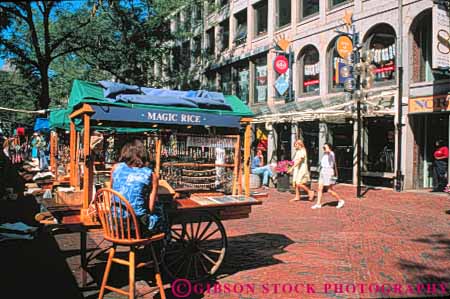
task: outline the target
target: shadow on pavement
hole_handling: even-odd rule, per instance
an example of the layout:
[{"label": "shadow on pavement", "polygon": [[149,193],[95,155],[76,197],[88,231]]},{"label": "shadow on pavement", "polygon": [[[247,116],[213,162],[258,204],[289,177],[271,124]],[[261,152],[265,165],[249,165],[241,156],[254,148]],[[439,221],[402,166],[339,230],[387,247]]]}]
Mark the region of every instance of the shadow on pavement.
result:
[{"label": "shadow on pavement", "polygon": [[[58,246],[54,238],[46,232],[40,229],[33,240],[8,240],[0,243],[0,262],[2,274],[2,298],[15,298],[20,299],[37,298],[76,299],[83,298],[79,290],[75,279],[63,256],[59,250]],[[38,206],[33,197],[23,197],[13,201],[0,201],[0,223],[21,221],[29,225],[38,226],[33,217],[39,211]]]},{"label": "shadow on pavement", "polygon": [[[203,298],[208,289],[214,286],[218,278],[224,277],[242,271],[260,268],[281,263],[275,256],[285,252],[284,248],[295,242],[281,234],[259,233],[232,237],[228,238],[228,251],[224,261],[215,278],[197,284],[196,290],[199,291],[195,294],[191,294],[185,298],[195,299],[196,298]],[[118,288],[125,288],[128,284],[128,273],[126,268],[119,265],[112,265],[108,284]],[[101,255],[93,262],[89,265],[89,273],[93,277],[95,282],[100,285],[106,262],[106,253]],[[136,281],[144,280],[152,290],[156,290],[156,286],[153,280],[154,276],[152,269],[140,269],[136,271]],[[167,298],[181,298],[174,295],[175,290],[170,287],[165,290]],[[88,294],[84,298],[93,299],[98,297],[98,290]],[[163,275],[163,283],[174,283],[165,275]],[[157,293],[154,298],[161,298]],[[121,258],[127,258],[125,255]],[[143,294],[141,289],[139,293]]]},{"label": "shadow on pavement", "polygon": [[399,261],[399,265],[402,271],[407,278],[407,282],[414,285],[419,284],[436,284],[445,283],[446,287],[447,293],[443,293],[439,292],[432,295],[441,296],[449,296],[450,290],[450,272],[438,266],[440,261],[448,261],[450,258],[450,240],[445,234],[433,234],[425,238],[413,239],[414,242],[426,244],[430,246],[430,250],[422,252],[420,255],[424,263],[402,259]]}]

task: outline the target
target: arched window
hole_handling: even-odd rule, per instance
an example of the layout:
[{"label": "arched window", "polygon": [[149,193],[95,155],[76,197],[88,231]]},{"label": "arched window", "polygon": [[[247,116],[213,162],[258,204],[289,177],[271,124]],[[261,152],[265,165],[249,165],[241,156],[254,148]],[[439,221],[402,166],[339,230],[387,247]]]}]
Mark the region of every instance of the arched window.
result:
[{"label": "arched window", "polygon": [[344,89],[344,84],[342,83],[338,83],[337,80],[340,79],[336,76],[338,67],[339,67],[339,63],[344,63],[344,59],[340,57],[336,49],[336,42],[337,38],[334,38],[330,44],[327,51],[328,65],[328,76],[329,88],[329,92],[334,92],[343,91]]},{"label": "arched window", "polygon": [[376,25],[368,31],[364,39],[364,49],[372,51],[374,58],[372,64],[376,65],[375,74],[375,84],[378,85],[382,83],[395,84],[396,66],[396,35],[394,29],[389,25],[384,23]]},{"label": "arched window", "polygon": [[315,47],[311,45],[306,45],[301,51],[298,56],[297,64],[299,72],[299,76],[300,86],[299,92],[302,94],[309,93],[319,93],[320,81],[319,75],[320,71],[319,58],[319,52]]},{"label": "arched window", "polygon": [[430,8],[417,16],[414,20],[410,29],[410,33],[412,41],[410,42],[411,48],[410,63],[412,66],[412,82],[421,82],[448,79],[450,78],[450,76],[444,74],[433,70],[432,67],[432,12]]}]

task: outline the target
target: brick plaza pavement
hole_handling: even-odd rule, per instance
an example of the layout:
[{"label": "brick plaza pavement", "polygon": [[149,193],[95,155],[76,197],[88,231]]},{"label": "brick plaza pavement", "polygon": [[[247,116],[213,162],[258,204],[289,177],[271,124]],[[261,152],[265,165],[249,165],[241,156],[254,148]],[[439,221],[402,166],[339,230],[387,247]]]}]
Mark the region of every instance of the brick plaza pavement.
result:
[{"label": "brick plaza pavement", "polygon": [[[336,202],[326,195],[324,202],[329,202],[319,210],[311,210],[312,203],[307,201],[289,202],[293,195],[288,192],[280,193],[271,189],[263,205],[254,207],[248,219],[224,221],[229,243],[227,256],[216,280],[210,282],[209,291],[199,292],[208,285],[195,286],[199,294],[194,293],[184,298],[341,298],[434,297],[450,295],[450,197],[423,192],[419,193],[408,192],[396,193],[390,190],[369,190],[363,200],[356,200],[353,187],[341,185],[336,188],[346,200],[345,206],[339,210],[335,208]],[[155,294],[144,280],[138,282],[138,291],[142,298],[151,298]],[[68,249],[75,244],[66,241],[67,236],[61,235],[56,238],[61,249]],[[76,277],[78,260],[75,255],[67,260]],[[173,293],[177,291],[168,285],[166,289],[169,298],[177,298]],[[91,235],[91,247],[98,241],[98,236]],[[104,263],[96,265],[100,274],[104,268]],[[89,298],[95,298],[96,292],[84,294]],[[111,294],[108,298],[117,298]]]},{"label": "brick plaza pavement", "polygon": [[[253,207],[250,218],[223,222],[228,234],[228,253],[216,281],[210,281],[211,289],[184,297],[193,298],[352,298],[425,297],[428,292],[429,297],[444,296],[450,294],[450,196],[408,192],[396,193],[390,190],[370,190],[363,200],[354,199],[354,187],[339,185],[337,189],[347,201],[341,210],[335,208],[335,200],[318,210],[311,210],[312,203],[304,201],[294,203],[288,202],[294,195],[270,190],[270,195],[261,206]],[[98,298],[97,284],[92,284],[93,290],[81,292],[78,288],[80,284],[79,238],[77,234],[58,234],[51,236],[43,231],[36,240],[28,242],[6,243],[0,248],[2,268],[10,274],[3,279],[2,287],[5,292],[12,291],[16,294],[6,298],[31,298],[41,292],[47,298]],[[155,284],[146,282],[153,274],[144,272],[138,275],[137,290],[140,298],[153,298]],[[98,284],[104,271],[106,255],[90,263],[90,270]],[[118,265],[111,274],[114,284],[120,287],[126,287],[127,272]],[[89,233],[88,247],[93,248],[101,239],[101,233]],[[168,283],[165,290],[169,298],[178,298],[172,294],[177,290]],[[110,293],[105,298],[122,298]],[[198,285],[195,290],[206,289],[206,285]],[[384,294],[380,289],[384,284]],[[421,293],[417,294],[418,287]]]}]

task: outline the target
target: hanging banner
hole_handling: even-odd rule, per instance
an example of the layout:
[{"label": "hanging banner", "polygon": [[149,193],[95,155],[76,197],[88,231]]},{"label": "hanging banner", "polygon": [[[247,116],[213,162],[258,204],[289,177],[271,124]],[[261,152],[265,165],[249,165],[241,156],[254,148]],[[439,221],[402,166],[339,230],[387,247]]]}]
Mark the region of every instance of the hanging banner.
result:
[{"label": "hanging banner", "polygon": [[289,63],[287,58],[283,55],[279,55],[275,58],[274,63],[274,68],[276,72],[280,74],[284,74],[288,69],[289,67]]},{"label": "hanging banner", "polygon": [[432,37],[433,41],[432,64],[432,69],[443,69],[450,68],[450,18],[449,11],[442,5],[434,4],[432,14]]},{"label": "hanging banner", "polygon": [[352,41],[349,37],[345,35],[342,35],[337,39],[336,44],[336,49],[340,57],[344,59],[348,59],[349,55],[352,51],[353,47]]}]

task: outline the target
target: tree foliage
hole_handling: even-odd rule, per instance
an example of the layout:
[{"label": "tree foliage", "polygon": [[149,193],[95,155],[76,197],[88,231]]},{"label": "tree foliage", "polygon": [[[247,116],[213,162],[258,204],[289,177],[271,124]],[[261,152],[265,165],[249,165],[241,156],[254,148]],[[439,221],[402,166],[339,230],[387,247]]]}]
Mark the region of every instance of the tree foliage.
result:
[{"label": "tree foliage", "polygon": [[133,84],[159,86],[164,84],[162,76],[155,77],[152,69],[155,64],[162,65],[164,56],[168,54],[173,40],[170,30],[169,16],[178,9],[195,0],[136,0],[106,1],[88,1],[82,5],[72,5],[70,1],[0,2],[0,58],[13,64],[24,80],[23,84],[32,90],[35,101],[35,107],[40,109],[52,106],[64,105],[69,93],[71,84],[74,79],[94,81],[108,79]]}]

